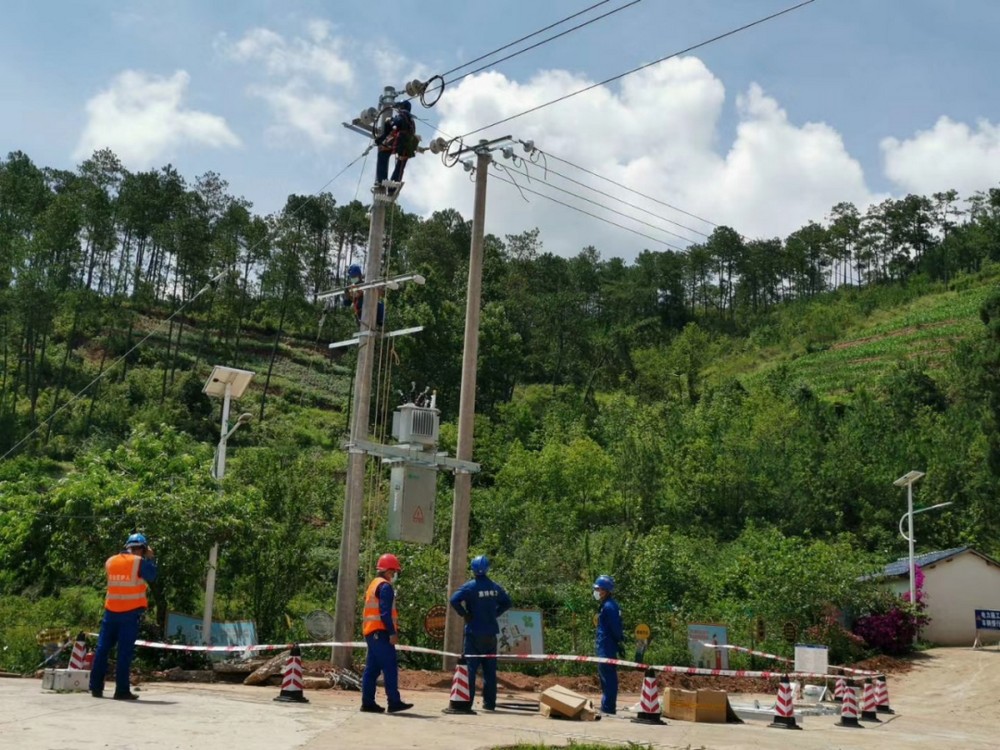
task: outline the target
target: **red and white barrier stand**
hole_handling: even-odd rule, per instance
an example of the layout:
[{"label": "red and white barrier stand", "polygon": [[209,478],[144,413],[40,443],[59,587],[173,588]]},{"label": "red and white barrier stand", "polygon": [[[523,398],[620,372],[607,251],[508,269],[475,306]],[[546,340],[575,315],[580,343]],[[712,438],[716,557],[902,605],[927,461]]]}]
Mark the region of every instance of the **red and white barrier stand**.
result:
[{"label": "red and white barrier stand", "polygon": [[74,670],[84,670],[88,668],[85,664],[86,654],[87,650],[85,633],[80,632],[75,640],[69,660],[69,669]]},{"label": "red and white barrier stand", "polygon": [[846,690],[846,679],[842,677],[838,677],[835,684],[834,695],[834,701],[838,703],[843,702],[843,697]]},{"label": "red and white barrier stand", "polygon": [[472,705],[468,668],[464,658],[460,658],[457,663],[452,682],[449,704],[442,712],[452,714],[475,714]]},{"label": "red and white barrier stand", "polygon": [[877,712],[887,714],[895,714],[895,711],[890,707],[886,677],[880,675],[876,680],[875,686],[876,688],[876,694]]},{"label": "red and white barrier stand", "polygon": [[652,669],[647,669],[644,676],[640,700],[640,709],[636,717],[631,720],[636,723],[655,724],[665,724],[661,717],[661,708],[658,683],[656,672]]},{"label": "red and white barrier stand", "polygon": [[303,683],[301,653],[299,646],[295,644],[292,648],[284,666],[282,684],[280,694],[272,700],[279,702],[309,703],[303,692]]},{"label": "red and white barrier stand", "polygon": [[780,728],[801,730],[803,728],[798,726],[794,717],[793,694],[791,685],[788,676],[784,675],[781,679],[779,684],[775,709],[775,714],[772,721],[768,726],[772,728]]},{"label": "red and white barrier stand", "polygon": [[863,728],[860,724],[858,718],[858,710],[857,695],[855,687],[851,683],[847,683],[844,688],[843,701],[840,715],[840,719],[834,726],[850,728]]},{"label": "red and white barrier stand", "polygon": [[877,701],[875,687],[871,678],[867,678],[864,683],[861,705],[861,712],[860,717],[861,721],[881,723],[881,719],[877,717]]}]

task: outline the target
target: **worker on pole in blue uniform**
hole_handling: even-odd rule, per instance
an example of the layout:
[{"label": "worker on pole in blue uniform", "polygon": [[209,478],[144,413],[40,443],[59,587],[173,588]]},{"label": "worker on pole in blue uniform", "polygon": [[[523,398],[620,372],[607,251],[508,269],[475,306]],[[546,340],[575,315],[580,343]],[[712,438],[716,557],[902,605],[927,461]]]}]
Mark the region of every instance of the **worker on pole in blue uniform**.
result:
[{"label": "worker on pole in blue uniform", "polygon": [[504,588],[487,577],[490,562],[484,554],[472,559],[471,566],[474,578],[463,585],[450,597],[450,605],[465,621],[463,651],[468,663],[470,694],[470,702],[474,700],[477,670],[481,663],[483,671],[483,708],[488,711],[494,711],[496,707],[497,683],[497,667],[496,658],[480,659],[481,655],[497,655],[497,639],[499,632],[498,617],[511,608],[511,600]]},{"label": "worker on pole in blue uniform", "polygon": [[[615,585],[613,578],[607,575],[599,575],[593,586],[593,597],[600,603],[597,617],[596,640],[596,656],[608,658],[623,658],[625,654],[624,647],[624,634],[619,606],[612,596]],[[607,714],[615,714],[618,690],[618,677],[616,664],[598,664],[598,671],[602,690],[601,711]]]},{"label": "worker on pole in blue uniform", "polygon": [[401,183],[407,160],[416,154],[418,142],[414,119],[411,113],[411,103],[405,100],[395,105],[396,113],[390,120],[384,123],[382,132],[375,140],[375,144],[378,148],[376,164],[376,188],[380,187],[387,180],[389,159],[393,155],[397,156],[388,191],[388,195],[393,195],[397,186]]},{"label": "worker on pole in blue uniform", "polygon": [[362,679],[362,699],[360,711],[381,713],[387,710],[375,702],[377,679],[380,672],[383,676],[389,714],[411,709],[414,704],[403,702],[398,689],[398,669],[396,651],[398,636],[398,613],[395,606],[395,593],[393,585],[401,571],[401,566],[395,555],[387,553],[380,556],[377,563],[377,574],[366,590],[363,613],[363,632],[367,645],[367,657]]},{"label": "worker on pole in blue uniform", "polygon": [[158,572],[154,554],[144,535],[136,533],[128,537],[123,552],[109,558],[105,563],[107,578],[107,589],[105,608],[89,680],[89,688],[93,697],[102,698],[110,650],[117,644],[115,700],[134,700],[139,697],[130,690],[130,669],[142,616],[148,606],[146,594],[147,584],[156,580]]},{"label": "worker on pole in blue uniform", "polygon": [[[355,288],[356,286],[364,283],[364,274],[359,264],[351,264],[347,273],[349,284],[345,291],[340,304],[345,307],[351,307],[359,324],[361,320],[364,297],[364,291]],[[384,322],[384,301],[380,299],[378,303],[376,314],[376,324],[381,327]]]}]

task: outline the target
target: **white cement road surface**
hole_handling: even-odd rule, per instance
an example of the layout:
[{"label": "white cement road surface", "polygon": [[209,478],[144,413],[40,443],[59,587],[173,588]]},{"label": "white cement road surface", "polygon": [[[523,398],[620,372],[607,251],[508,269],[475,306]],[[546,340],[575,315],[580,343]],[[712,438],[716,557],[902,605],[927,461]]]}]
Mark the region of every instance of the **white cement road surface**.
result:
[{"label": "white cement road surface", "polygon": [[[442,714],[449,698],[444,691],[404,693],[417,706],[409,712],[395,715],[361,714],[358,693],[335,691],[307,691],[310,704],[274,703],[278,688],[160,683],[142,685],[141,700],[130,703],[93,699],[88,693],[60,694],[42,692],[39,679],[0,679],[0,750],[167,749],[275,750],[379,747],[436,750],[487,748],[523,740],[565,746],[572,738],[621,745],[631,742],[662,748],[829,750],[835,748],[863,748],[872,750],[989,749],[1000,747],[1000,652],[965,649],[937,649],[926,653],[912,672],[889,680],[890,701],[897,714],[859,731],[834,727],[836,717],[802,717],[803,731],[773,730],[760,721],[740,725],[710,725],[671,721],[665,726],[638,725],[625,718],[609,718],[596,722],[557,721],[530,714],[501,711],[470,716]],[[632,705],[636,696],[621,696],[619,705]]]}]

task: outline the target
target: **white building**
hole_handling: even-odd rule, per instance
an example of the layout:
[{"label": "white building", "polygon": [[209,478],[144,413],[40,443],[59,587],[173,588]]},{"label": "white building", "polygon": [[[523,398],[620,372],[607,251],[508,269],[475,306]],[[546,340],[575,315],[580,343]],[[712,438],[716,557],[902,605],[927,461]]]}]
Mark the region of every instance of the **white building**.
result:
[{"label": "white building", "polygon": [[[916,556],[914,561],[923,571],[925,578],[923,587],[930,623],[921,630],[921,640],[932,644],[952,646],[971,646],[976,638],[975,610],[1000,610],[1000,563],[993,559],[968,547],[960,547]],[[892,591],[900,595],[909,591],[909,575],[908,558],[903,558],[886,566],[882,573]],[[1000,637],[1000,631],[983,631],[979,634],[986,643],[995,643]]]}]

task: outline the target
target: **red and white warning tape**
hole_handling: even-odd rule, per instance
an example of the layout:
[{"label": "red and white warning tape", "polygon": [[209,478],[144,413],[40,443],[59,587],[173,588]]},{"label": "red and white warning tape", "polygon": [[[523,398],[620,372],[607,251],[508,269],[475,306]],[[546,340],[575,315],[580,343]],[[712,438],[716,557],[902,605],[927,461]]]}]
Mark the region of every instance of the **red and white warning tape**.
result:
[{"label": "red and white warning tape", "polygon": [[[767,658],[784,663],[794,664],[794,660],[777,655],[755,650],[740,646],[728,644],[706,643],[702,643],[702,647],[724,649],[744,653]],[[845,666],[829,665],[828,670],[838,670],[848,673],[872,676],[880,674],[874,671],[850,668]],[[836,675],[829,675],[832,677]]]},{"label": "red and white warning tape", "polygon": [[[476,658],[512,661],[562,661],[605,664],[637,669],[652,669],[661,673],[698,676],[749,677],[753,678],[774,679],[784,676],[817,679],[830,678],[829,674],[808,672],[752,670],[727,670],[665,665],[654,665],[620,659],[581,655],[545,654],[514,655],[510,654],[477,655]],[[137,646],[170,650],[202,652],[235,652],[268,651],[290,649],[294,644],[263,644],[244,646],[193,646],[141,640],[136,640]],[[301,648],[348,648],[357,649],[368,648],[365,641],[353,642],[317,642],[296,644]],[[399,651],[457,658],[463,658],[462,654],[427,648],[400,644],[395,647]]]}]

